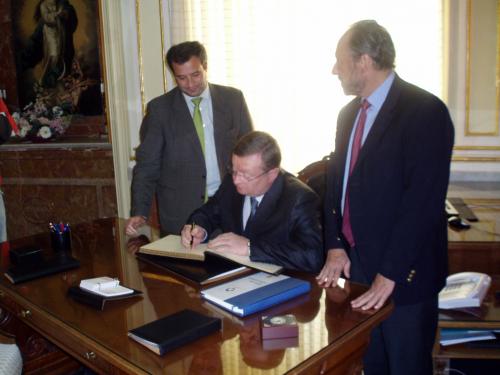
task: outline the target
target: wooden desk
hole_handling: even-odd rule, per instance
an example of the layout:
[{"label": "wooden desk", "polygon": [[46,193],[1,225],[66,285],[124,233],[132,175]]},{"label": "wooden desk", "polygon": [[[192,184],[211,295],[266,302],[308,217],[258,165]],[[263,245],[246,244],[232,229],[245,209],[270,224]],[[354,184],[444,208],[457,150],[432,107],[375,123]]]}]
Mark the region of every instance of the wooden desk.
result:
[{"label": "wooden desk", "polygon": [[[393,306],[387,305],[377,312],[352,311],[348,302],[367,289],[363,286],[347,282],[344,289],[338,288],[321,289],[316,286],[311,276],[300,275],[312,281],[312,291],[307,295],[293,300],[264,312],[270,314],[294,313],[299,323],[299,347],[265,351],[262,346],[258,321],[260,313],[243,320],[220,314],[208,303],[200,300],[197,289],[182,283],[153,267],[140,263],[127,249],[124,233],[124,220],[104,219],[76,226],[72,232],[73,255],[81,261],[81,268],[18,285],[12,285],[2,276],[0,280],[0,306],[6,314],[23,322],[82,363],[102,374],[195,374],[199,373],[222,374],[273,374],[294,373],[360,374],[362,354],[368,342],[370,330],[389,315]],[[126,337],[128,330],[183,309],[190,308],[206,314],[223,317],[223,332],[206,337],[161,357]],[[127,286],[142,290],[144,294],[142,298],[112,302],[101,312],[73,301],[65,296],[68,286],[77,284],[82,278],[104,275],[117,277]],[[15,246],[36,243],[48,249],[48,233],[17,241]],[[8,266],[8,258],[3,253],[1,267]]]},{"label": "wooden desk", "polygon": [[500,290],[500,275],[496,275],[492,277],[492,284],[481,308],[470,310],[475,312],[475,314],[466,313],[452,310],[440,310],[438,329],[438,333],[434,349],[435,375],[448,374],[445,370],[449,364],[449,360],[455,358],[480,359],[500,359],[500,348],[472,348],[465,344],[460,344],[443,347],[439,344],[440,328],[458,328],[481,329],[500,329],[500,303],[495,300],[494,292]]},{"label": "wooden desk", "polygon": [[466,271],[473,271],[486,273],[491,275],[499,273],[500,267],[500,200],[492,200],[474,199],[470,198],[464,200],[480,220],[477,222],[471,222],[471,229],[458,231],[451,228],[448,230],[449,268],[449,274]]}]

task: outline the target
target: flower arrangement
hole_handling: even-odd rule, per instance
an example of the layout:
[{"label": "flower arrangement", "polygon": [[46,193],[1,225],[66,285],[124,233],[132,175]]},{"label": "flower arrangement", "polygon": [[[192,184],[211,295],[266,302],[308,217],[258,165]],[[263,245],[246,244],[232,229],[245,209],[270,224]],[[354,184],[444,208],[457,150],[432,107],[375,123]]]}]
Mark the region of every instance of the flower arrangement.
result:
[{"label": "flower arrangement", "polygon": [[27,105],[20,113],[16,112],[12,115],[18,126],[19,130],[18,137],[28,139],[34,141],[46,141],[61,135],[66,131],[71,121],[71,117],[72,103],[63,103],[57,106],[47,107],[45,103],[37,98],[35,102]]}]

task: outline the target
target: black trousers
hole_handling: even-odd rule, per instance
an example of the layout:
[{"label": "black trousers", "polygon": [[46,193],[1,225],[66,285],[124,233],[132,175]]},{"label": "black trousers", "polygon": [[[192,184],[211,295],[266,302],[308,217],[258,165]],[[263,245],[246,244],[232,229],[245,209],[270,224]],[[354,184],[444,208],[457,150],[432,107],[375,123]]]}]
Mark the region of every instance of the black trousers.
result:
[{"label": "black trousers", "polygon": [[[438,301],[437,296],[412,305],[396,305],[390,316],[372,331],[369,346],[363,359],[364,375],[433,375],[432,353],[438,321]],[[362,270],[355,248],[350,250],[351,268],[351,280],[371,285],[371,280],[367,280]]]}]

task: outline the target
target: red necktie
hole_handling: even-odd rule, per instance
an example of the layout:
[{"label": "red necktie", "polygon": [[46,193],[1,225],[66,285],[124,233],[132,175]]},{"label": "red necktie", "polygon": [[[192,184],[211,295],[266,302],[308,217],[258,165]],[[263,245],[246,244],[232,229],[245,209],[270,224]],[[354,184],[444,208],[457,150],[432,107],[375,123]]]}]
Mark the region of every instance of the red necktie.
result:
[{"label": "red necktie", "polygon": [[366,122],[367,110],[370,104],[366,99],[363,99],[361,106],[361,110],[355,132],[351,150],[351,157],[350,161],[348,178],[345,195],[344,208],[343,213],[342,232],[352,249],[355,244],[353,236],[350,218],[349,191],[349,179],[352,172],[357,161],[362,144],[362,139]]}]

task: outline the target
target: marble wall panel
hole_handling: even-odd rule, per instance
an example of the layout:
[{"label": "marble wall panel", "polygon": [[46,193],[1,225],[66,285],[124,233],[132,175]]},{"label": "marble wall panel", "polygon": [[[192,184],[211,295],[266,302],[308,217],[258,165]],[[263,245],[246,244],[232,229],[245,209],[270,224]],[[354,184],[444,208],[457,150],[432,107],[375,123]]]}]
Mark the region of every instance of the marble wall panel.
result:
[{"label": "marble wall panel", "polygon": [[48,223],[61,221],[75,224],[105,217],[117,216],[117,207],[112,154],[110,149],[91,148],[75,149],[59,149],[51,148],[22,150],[17,147],[0,150],[0,170],[3,176],[3,189],[7,215],[7,230],[9,239],[19,238],[48,230]]}]

